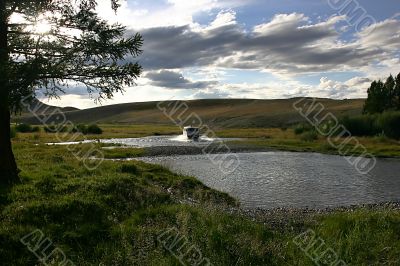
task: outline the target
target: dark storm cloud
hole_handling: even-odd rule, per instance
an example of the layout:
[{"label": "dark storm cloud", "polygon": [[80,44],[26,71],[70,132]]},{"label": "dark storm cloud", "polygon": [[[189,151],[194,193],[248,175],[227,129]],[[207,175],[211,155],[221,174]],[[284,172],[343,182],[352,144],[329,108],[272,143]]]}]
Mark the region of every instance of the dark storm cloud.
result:
[{"label": "dark storm cloud", "polygon": [[305,24],[305,17],[300,14],[291,14],[289,15],[277,15],[271,22],[257,26],[252,31],[247,31],[237,24],[231,24],[212,28],[205,28],[194,30],[190,26],[152,28],[141,31],[145,41],[144,53],[140,58],[140,62],[146,70],[173,69],[201,66],[217,66],[231,68],[267,70],[288,73],[300,73],[335,70],[341,67],[359,67],[366,66],[374,60],[382,60],[384,56],[389,57],[382,52],[389,52],[400,48],[399,41],[395,46],[391,40],[379,38],[382,32],[396,33],[399,29],[399,23],[395,21],[380,24],[377,30],[368,36],[358,36],[357,40],[346,43],[338,41],[339,35],[334,26],[345,18],[341,17],[334,17],[324,22],[312,25]]},{"label": "dark storm cloud", "polygon": [[158,72],[150,72],[145,75],[145,77],[151,80],[150,84],[155,86],[174,89],[204,89],[217,84],[217,82],[211,81],[200,81],[194,82],[185,78],[182,74],[172,71],[167,70],[163,70]]}]

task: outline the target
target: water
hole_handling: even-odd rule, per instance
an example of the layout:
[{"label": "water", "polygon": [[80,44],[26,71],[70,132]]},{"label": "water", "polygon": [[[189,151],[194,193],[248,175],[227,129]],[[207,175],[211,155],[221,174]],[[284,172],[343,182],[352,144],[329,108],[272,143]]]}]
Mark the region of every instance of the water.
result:
[{"label": "water", "polygon": [[106,144],[114,144],[121,145],[129,147],[136,147],[143,148],[150,147],[183,146],[196,146],[201,147],[209,145],[212,142],[217,142],[229,140],[236,140],[238,139],[209,138],[205,136],[200,137],[197,141],[186,139],[188,138],[180,134],[179,136],[154,136],[138,138],[126,138],[106,139],[92,140],[88,140],[77,142],[66,142],[52,143],[48,143],[48,145],[71,145],[93,143],[98,142]]},{"label": "water", "polygon": [[145,162],[162,164],[179,173],[196,177],[208,186],[228,193],[238,199],[244,207],[253,208],[274,208],[278,207],[321,208],[359,204],[366,204],[400,200],[400,161],[392,159],[379,159],[376,166],[368,175],[360,175],[343,157],[310,153],[274,152],[264,152],[260,153],[239,153],[240,165],[232,174],[224,175],[219,169],[219,165],[211,162],[206,155],[176,156],[141,158]]}]

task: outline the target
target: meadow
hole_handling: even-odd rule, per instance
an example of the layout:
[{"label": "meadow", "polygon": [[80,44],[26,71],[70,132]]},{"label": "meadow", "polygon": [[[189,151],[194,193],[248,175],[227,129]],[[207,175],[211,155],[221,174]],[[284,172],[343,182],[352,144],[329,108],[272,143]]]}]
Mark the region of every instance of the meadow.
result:
[{"label": "meadow", "polygon": [[[372,208],[362,207],[326,212],[315,212],[292,216],[292,211],[271,213],[272,219],[259,219],[240,213],[237,201],[226,194],[208,188],[194,178],[175,174],[165,168],[136,161],[127,162],[105,161],[95,170],[85,169],[85,163],[76,158],[67,146],[47,146],[46,142],[56,140],[54,135],[42,131],[38,133],[18,134],[13,141],[15,154],[21,171],[21,183],[11,187],[1,187],[0,214],[0,261],[13,265],[38,265],[38,259],[20,240],[24,236],[39,228],[75,265],[181,265],[176,255],[158,241],[158,236],[172,227],[214,265],[315,265],[308,255],[314,249],[304,252],[292,241],[300,234],[310,229],[344,262],[355,265],[398,265],[400,256],[400,213],[397,206],[387,205]],[[243,129],[217,132],[220,136],[252,138],[245,141],[246,145],[253,141],[256,146],[272,146],[272,142],[299,141],[291,129],[271,129],[259,130]],[[155,133],[166,134],[178,134],[173,127],[123,126],[101,125],[104,131],[101,138],[144,136]],[[90,145],[80,144],[73,151],[86,151]],[[143,152],[139,149],[128,149],[136,157]],[[88,135],[83,138],[100,138]],[[104,145],[95,144],[99,149]],[[374,143],[374,139],[364,143]],[[307,143],[303,145],[318,145]]]},{"label": "meadow", "polygon": [[[327,154],[339,154],[338,150],[331,146],[325,137],[319,135],[312,138],[304,138],[304,134],[296,135],[294,127],[285,127],[281,128],[249,128],[215,129],[213,136],[221,138],[240,138],[240,140],[228,141],[228,144],[233,147],[243,147],[244,149],[255,150],[270,149],[299,152],[317,152]],[[167,135],[178,135],[182,134],[180,127],[168,125],[130,125],[108,124],[99,124],[100,128],[104,130],[102,135],[75,135],[71,133],[59,134],[46,133],[43,129],[39,132],[23,134],[19,133],[14,141],[22,140],[26,142],[35,144],[68,141],[75,141],[117,138],[135,138],[148,136]],[[356,137],[357,141],[365,147],[369,153],[377,157],[400,157],[400,141],[382,136],[374,136],[372,137]],[[117,158],[130,157],[129,154],[134,155],[138,149],[125,149],[125,148],[114,151],[105,151],[106,155],[114,153]],[[346,146],[351,153],[357,155],[363,152],[352,148],[356,147],[354,142],[346,143]],[[129,152],[127,156],[116,154],[118,150],[125,152]],[[346,137],[333,141],[338,144],[344,141]]]}]

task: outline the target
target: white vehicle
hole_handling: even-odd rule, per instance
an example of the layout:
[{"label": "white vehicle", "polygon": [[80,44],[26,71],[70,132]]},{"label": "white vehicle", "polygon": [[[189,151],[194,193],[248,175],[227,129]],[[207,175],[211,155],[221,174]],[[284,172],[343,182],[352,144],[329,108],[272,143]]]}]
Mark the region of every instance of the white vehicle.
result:
[{"label": "white vehicle", "polygon": [[200,129],[196,127],[188,126],[189,127],[184,127],[183,131],[183,135],[187,137],[189,139],[194,140],[198,140],[200,136]]}]

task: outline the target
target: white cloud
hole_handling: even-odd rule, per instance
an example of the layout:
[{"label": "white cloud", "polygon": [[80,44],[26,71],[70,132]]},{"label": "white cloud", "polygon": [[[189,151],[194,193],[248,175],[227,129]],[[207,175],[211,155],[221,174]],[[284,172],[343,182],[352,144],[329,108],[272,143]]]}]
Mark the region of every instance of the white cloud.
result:
[{"label": "white cloud", "polygon": [[[167,0],[162,8],[153,9],[122,1],[122,6],[116,16],[110,8],[109,0],[102,0],[98,8],[102,16],[114,22],[122,23],[134,31],[138,30],[145,36],[144,55],[139,59],[147,73],[138,82],[139,86],[128,90],[124,96],[116,95],[115,99],[106,103],[154,100],[164,100],[174,96],[180,99],[205,98],[284,98],[302,96],[341,98],[357,98],[366,96],[366,91],[372,79],[385,78],[389,73],[398,74],[400,62],[400,20],[394,18],[385,20],[374,25],[374,30],[366,29],[349,39],[343,39],[342,33],[347,30],[343,26],[344,16],[334,16],[314,22],[303,13],[277,14],[268,21],[247,29],[238,21],[233,7],[246,4],[250,1],[234,1],[200,0],[196,1],[178,0]],[[271,73],[278,78],[279,82],[256,83],[251,80],[245,83],[231,83],[223,78],[228,69],[240,69]],[[301,74],[326,73],[315,86],[302,83],[296,80]],[[194,16],[202,12],[214,13],[216,18],[206,25],[199,25],[194,22]],[[328,77],[329,72],[348,72],[361,72],[347,81],[338,81]],[[66,103],[72,104],[84,96],[62,96]],[[88,100],[82,100],[82,106],[89,106]]]}]

